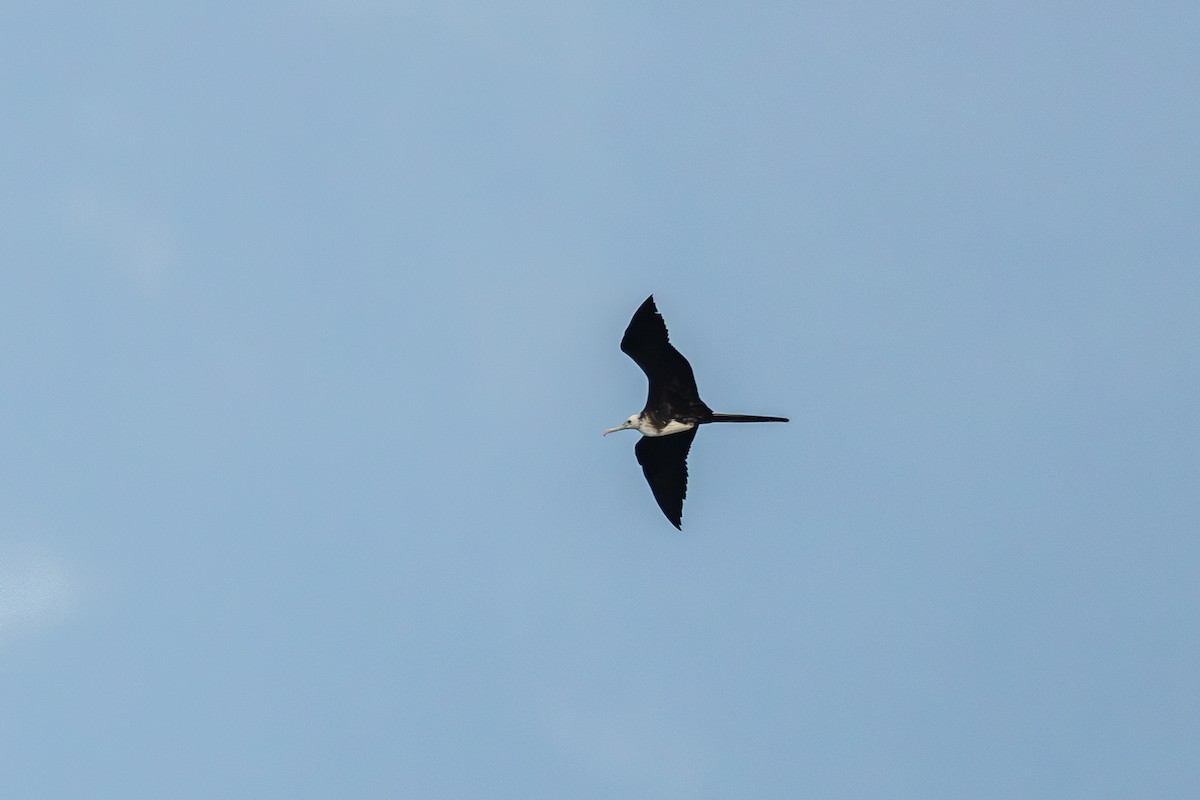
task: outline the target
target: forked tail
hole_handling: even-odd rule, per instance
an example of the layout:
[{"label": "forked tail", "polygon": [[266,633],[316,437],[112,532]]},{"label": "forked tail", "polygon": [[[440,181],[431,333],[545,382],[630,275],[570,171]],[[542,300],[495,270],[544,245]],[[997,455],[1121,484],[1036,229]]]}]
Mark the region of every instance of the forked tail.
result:
[{"label": "forked tail", "polygon": [[711,418],[706,422],[720,423],[724,422],[733,423],[766,422],[790,422],[787,418],[780,417],[714,413]]}]

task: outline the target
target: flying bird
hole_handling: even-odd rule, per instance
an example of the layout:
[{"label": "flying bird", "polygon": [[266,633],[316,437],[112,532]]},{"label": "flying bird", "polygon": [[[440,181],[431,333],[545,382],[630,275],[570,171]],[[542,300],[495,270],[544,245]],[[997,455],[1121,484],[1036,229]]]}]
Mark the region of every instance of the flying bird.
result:
[{"label": "flying bird", "polygon": [[635,447],[635,454],[656,501],[667,518],[676,528],[681,530],[682,507],[687,487],[687,456],[699,425],[708,423],[761,422],[789,422],[787,418],[715,413],[700,399],[692,369],[688,361],[670,344],[667,329],[651,294],[636,311],[622,338],[621,350],[633,359],[646,375],[649,383],[646,407],[638,414],[630,417],[621,425],[603,431],[603,435],[626,429],[638,430],[643,435]]}]

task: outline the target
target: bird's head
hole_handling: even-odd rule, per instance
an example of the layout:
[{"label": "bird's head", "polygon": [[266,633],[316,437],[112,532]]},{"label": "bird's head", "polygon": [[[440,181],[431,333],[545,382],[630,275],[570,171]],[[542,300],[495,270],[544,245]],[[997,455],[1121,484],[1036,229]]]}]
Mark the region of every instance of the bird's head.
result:
[{"label": "bird's head", "polygon": [[639,429],[639,415],[633,415],[620,425],[619,426],[604,430],[602,435],[607,435],[610,433],[628,429]]}]

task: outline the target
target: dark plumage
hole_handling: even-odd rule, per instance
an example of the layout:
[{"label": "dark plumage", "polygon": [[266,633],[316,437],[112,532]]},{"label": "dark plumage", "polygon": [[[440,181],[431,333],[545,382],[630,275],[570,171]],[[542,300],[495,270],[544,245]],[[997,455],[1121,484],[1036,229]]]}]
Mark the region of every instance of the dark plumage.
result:
[{"label": "dark plumage", "polygon": [[681,530],[682,506],[686,494],[688,473],[686,459],[698,428],[691,428],[676,434],[656,437],[642,436],[635,446],[635,455],[655,499],[665,516],[676,528]]},{"label": "dark plumage", "polygon": [[635,448],[635,454],[659,507],[674,526],[681,529],[682,506],[687,486],[686,458],[699,425],[720,422],[787,422],[787,418],[714,413],[700,398],[690,363],[670,343],[666,326],[650,295],[636,311],[621,340],[621,349],[636,362],[648,378],[647,404],[641,413],[629,418],[623,425],[604,431],[605,435],[618,430],[635,429],[644,435]]}]

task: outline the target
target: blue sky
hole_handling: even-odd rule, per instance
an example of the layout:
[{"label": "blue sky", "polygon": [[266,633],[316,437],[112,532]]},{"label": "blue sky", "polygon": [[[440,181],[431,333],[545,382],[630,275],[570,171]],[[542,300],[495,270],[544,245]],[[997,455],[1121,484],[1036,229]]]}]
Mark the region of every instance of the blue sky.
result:
[{"label": "blue sky", "polygon": [[[1194,3],[818,4],[408,4],[311,2],[266,4],[8,3],[0,13],[0,211],[0,795],[39,798],[1194,797],[1200,789],[1200,498],[1200,188],[1198,11]],[[714,410],[791,416],[791,425],[707,428],[696,438],[682,534],[661,518],[632,456],[636,434],[599,435],[642,407],[645,379],[617,347],[630,314],[651,291]]]}]

